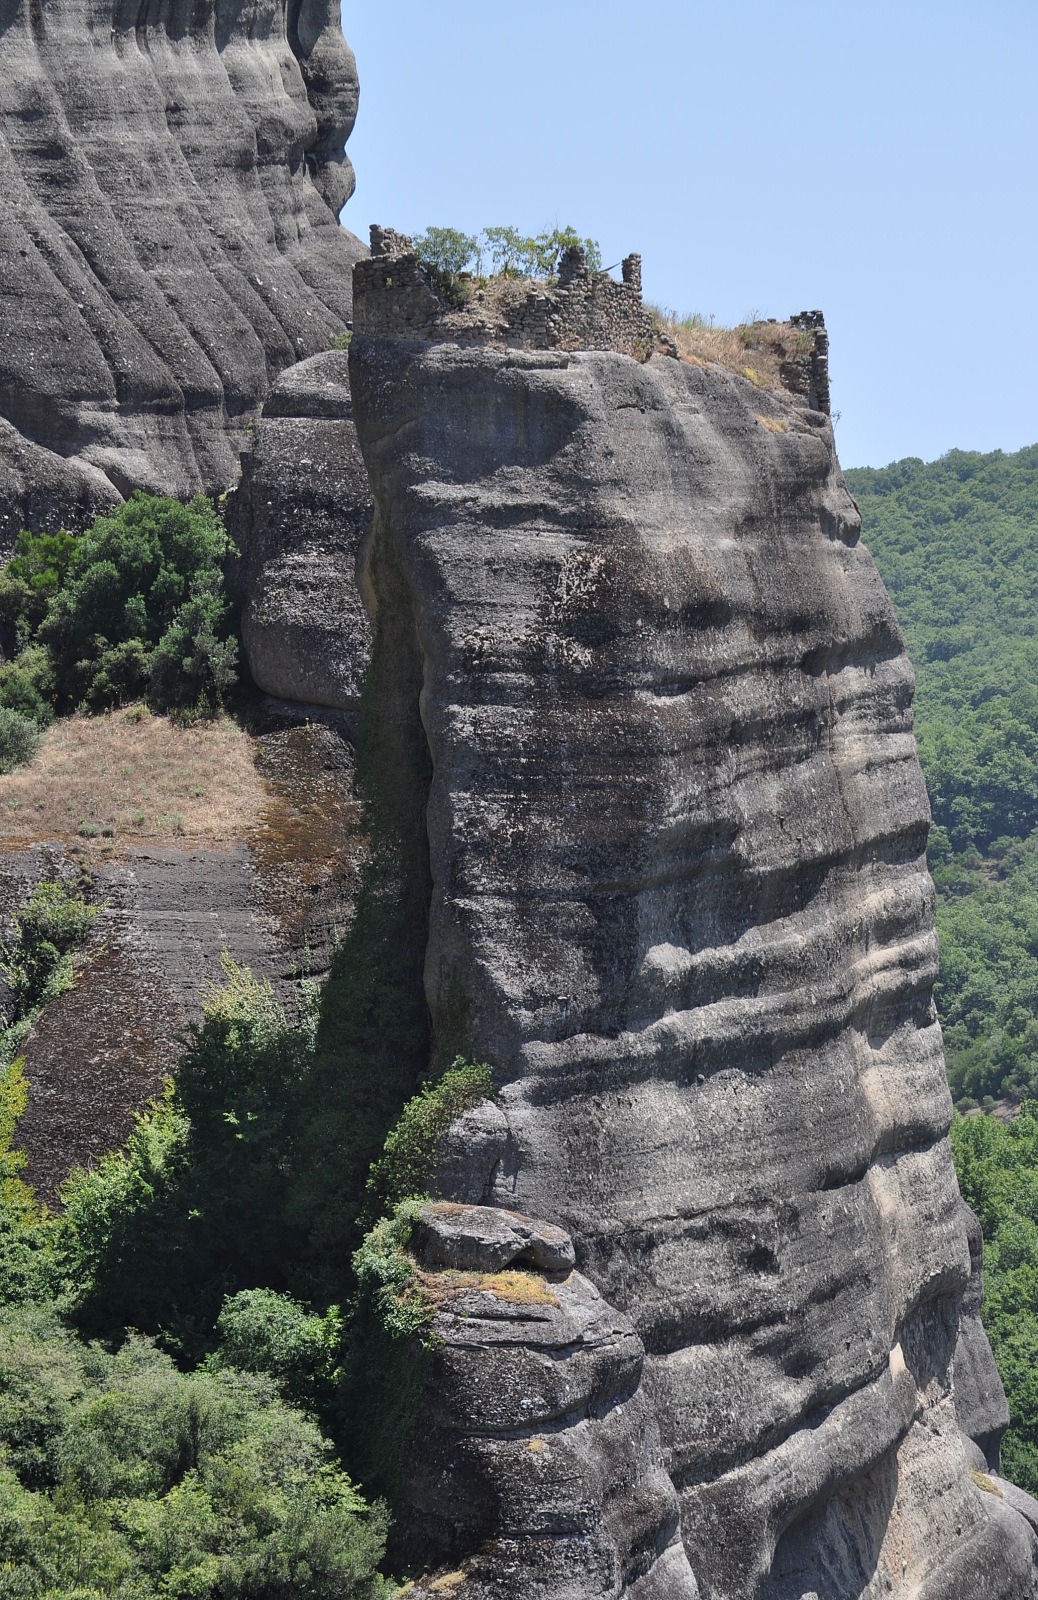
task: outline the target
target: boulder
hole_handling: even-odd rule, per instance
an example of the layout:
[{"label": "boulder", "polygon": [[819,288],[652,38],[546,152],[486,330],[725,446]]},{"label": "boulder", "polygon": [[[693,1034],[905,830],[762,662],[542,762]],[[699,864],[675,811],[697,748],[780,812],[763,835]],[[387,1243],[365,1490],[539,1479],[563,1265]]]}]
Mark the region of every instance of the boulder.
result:
[{"label": "boulder", "polygon": [[[698,1600],[699,1592],[680,1541],[677,1497],[663,1468],[658,1429],[641,1383],[644,1351],[628,1319],[606,1303],[585,1277],[567,1270],[547,1280],[531,1271],[501,1273],[492,1269],[459,1277],[450,1269],[423,1273],[424,1292],[437,1303],[420,1403],[402,1518],[395,1535],[400,1548],[423,1557],[433,1576],[416,1582],[415,1596],[451,1591],[474,1600],[602,1600],[624,1594],[635,1600]],[[567,1255],[562,1230],[509,1212],[493,1220],[482,1207],[455,1211],[448,1250],[463,1260],[502,1259],[501,1240],[543,1242],[555,1262]],[[423,1250],[440,1235],[443,1213],[425,1208]]]},{"label": "boulder", "polygon": [[570,1272],[575,1262],[572,1240],[563,1229],[497,1208],[455,1205],[448,1202],[434,1202],[424,1206],[416,1222],[412,1242],[420,1261],[434,1268],[496,1273],[512,1267],[529,1268],[544,1273]]}]

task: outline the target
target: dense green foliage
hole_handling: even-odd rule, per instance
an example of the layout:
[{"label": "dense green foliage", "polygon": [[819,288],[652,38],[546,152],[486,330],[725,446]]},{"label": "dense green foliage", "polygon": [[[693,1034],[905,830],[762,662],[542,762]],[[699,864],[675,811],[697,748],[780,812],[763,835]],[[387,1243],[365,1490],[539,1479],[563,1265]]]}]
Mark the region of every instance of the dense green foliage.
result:
[{"label": "dense green foliage", "polygon": [[[0,1595],[54,1597],[71,1595],[220,1597],[335,1596],[361,1600],[394,1592],[376,1573],[385,1543],[386,1515],[365,1505],[336,1461],[332,1445],[306,1410],[343,1415],[341,1396],[345,1322],[335,1306],[322,1315],[267,1287],[237,1292],[219,1304],[220,1275],[269,1270],[276,1239],[260,1234],[217,1257],[212,1228],[243,1216],[243,1198],[259,1210],[253,1146],[242,1149],[237,1164],[203,1125],[197,1134],[174,1089],[139,1124],[126,1149],[69,1181],[63,1215],[42,1216],[20,1175],[23,1162],[11,1142],[27,1094],[18,1061],[0,1076]],[[237,969],[230,969],[228,985],[213,996],[193,1041],[193,1071],[240,1052],[242,1071],[223,1070],[206,1092],[187,1095],[193,1107],[226,1106],[228,1123],[258,1127],[273,1075],[247,1100],[238,1093],[250,1067],[301,1032],[273,1015],[268,991]],[[194,1371],[180,1372],[169,1355],[127,1329],[133,1320],[158,1332],[169,1322],[174,1350],[207,1358]],[[59,941],[74,917],[53,903],[32,909]],[[195,1156],[210,1187],[208,1218],[197,1209],[207,1187],[191,1170]],[[83,1342],[83,1333],[104,1332],[109,1348]]]},{"label": "dense green foliage", "polygon": [[224,584],[223,568],[228,539],[211,503],[201,496],[187,503],[137,492],[117,510],[99,517],[83,535],[19,533],[13,558],[0,574],[0,634],[8,660],[0,670],[0,766],[27,736],[10,715],[43,728],[56,711],[82,707],[101,709],[145,697],[155,710],[212,715],[236,680],[237,651]]},{"label": "dense green foliage", "polygon": [[[177,1080],[138,1122],[126,1146],[68,1180],[61,1215],[42,1215],[21,1178],[22,1159],[11,1146],[26,1090],[18,1061],[0,1077],[0,1596],[112,1595],[119,1597],[374,1596],[392,1592],[376,1574],[384,1547],[385,1515],[360,1499],[332,1451],[379,1492],[398,1488],[423,1377],[424,1331],[429,1318],[405,1250],[416,1200],[395,1202],[431,1176],[437,1139],[454,1115],[492,1091],[489,1070],[458,1060],[437,1084],[423,1087],[391,1131],[372,1179],[351,1198],[355,1250],[333,1271],[319,1261],[294,1207],[294,1179],[311,1165],[312,1096],[320,1092],[318,994],[304,991],[299,1022],[289,1022],[268,986],[226,959],[223,985],[208,995],[202,1020],[188,1038]],[[92,910],[60,884],[39,890],[21,911],[16,948],[50,946],[60,961],[85,938]],[[343,1307],[326,1301],[326,1285],[335,1278],[348,1293]],[[375,1221],[365,1237],[357,1225],[364,1204]],[[46,1003],[48,990],[32,983],[33,1002]]]},{"label": "dense green foliage", "polygon": [[202,1022],[191,1030],[175,1084],[138,1124],[126,1146],[70,1180],[65,1193],[65,1221],[58,1243],[59,1259],[80,1326],[93,1335],[113,1337],[125,1326],[164,1336],[174,1349],[195,1357],[205,1348],[224,1296],[253,1287],[288,1289],[305,1241],[302,1231],[288,1219],[288,1195],[313,1056],[316,1016],[312,996],[305,996],[301,1020],[291,1025],[269,987],[227,959],[224,986],[207,996]]},{"label": "dense green foliage", "polygon": [[953,452],[935,463],[907,460],[880,471],[862,470],[846,475],[863,513],[864,535],[891,590],[917,675],[916,726],[934,814],[928,854],[937,889],[941,960],[937,999],[945,1034],[950,1082],[959,1107],[990,1106],[1003,1096],[1024,1101],[1020,1114],[1007,1123],[990,1116],[957,1117],[951,1134],[962,1192],[981,1220],[985,1241],[985,1321],[1010,1403],[1012,1425],[1004,1444],[1004,1467],[1013,1481],[1038,1494],[1038,995],[1038,446],[1011,455]]},{"label": "dense green foliage", "polygon": [[990,1103],[1000,1095],[1038,1094],[1038,905],[1036,863],[1038,816],[1038,446],[1010,455],[954,451],[932,464],[910,459],[880,470],[860,469],[846,475],[863,513],[864,536],[891,591],[917,676],[916,727],[934,815],[929,852],[937,890],[942,962],[937,998],[946,1033],[950,1078],[959,1104]]},{"label": "dense green foliage", "polygon": [[1038,445],[1009,456],[953,451],[932,464],[910,459],[883,469],[855,469],[846,476],[863,514],[864,535],[892,595],[918,679],[916,705],[917,729],[936,825],[945,829],[956,852],[973,845],[985,853],[999,838],[1025,838],[1038,822],[1038,452]]},{"label": "dense green foliage", "polygon": [[0,1322],[0,1431],[5,1453],[0,1470],[0,1594],[15,1597],[103,1596],[180,1599],[311,1596],[315,1600],[376,1600],[395,1591],[375,1571],[384,1549],[386,1518],[379,1509],[370,1511],[333,1458],[331,1447],[309,1417],[282,1402],[268,1380],[229,1369],[183,1373],[147,1340],[131,1336],[115,1354],[76,1339],[51,1312],[9,1310]]},{"label": "dense green foliage", "polygon": [[985,1243],[985,1298],[983,1316],[1009,1400],[1012,1425],[1004,1441],[1003,1456],[1007,1476],[1034,1494],[1038,1494],[1038,1102],[1027,1101],[1016,1118],[1004,1123],[991,1116],[956,1117],[951,1132],[962,1194],[981,1220]]}]

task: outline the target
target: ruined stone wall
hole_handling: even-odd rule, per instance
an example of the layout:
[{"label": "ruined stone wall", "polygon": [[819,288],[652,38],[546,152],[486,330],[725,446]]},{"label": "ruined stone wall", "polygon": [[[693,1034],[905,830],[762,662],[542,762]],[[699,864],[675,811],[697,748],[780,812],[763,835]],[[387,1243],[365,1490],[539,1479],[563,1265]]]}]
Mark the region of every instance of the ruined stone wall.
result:
[{"label": "ruined stone wall", "polygon": [[452,340],[464,344],[499,343],[514,348],[615,350],[643,359],[664,345],[642,303],[640,257],[631,254],[623,264],[623,282],[588,267],[584,251],[577,246],[564,253],[557,281],[495,280],[489,289],[465,288],[465,303],[452,306],[419,262],[406,235],[376,226],[371,229],[372,256],[355,271],[355,328],[364,334]]},{"label": "ruined stone wall", "polygon": [[795,330],[812,335],[806,349],[790,354],[782,364],[780,374],[783,384],[790,392],[803,398],[811,408],[829,413],[831,409],[828,360],[829,342],[822,311],[814,310],[799,313],[790,318],[790,324]]}]

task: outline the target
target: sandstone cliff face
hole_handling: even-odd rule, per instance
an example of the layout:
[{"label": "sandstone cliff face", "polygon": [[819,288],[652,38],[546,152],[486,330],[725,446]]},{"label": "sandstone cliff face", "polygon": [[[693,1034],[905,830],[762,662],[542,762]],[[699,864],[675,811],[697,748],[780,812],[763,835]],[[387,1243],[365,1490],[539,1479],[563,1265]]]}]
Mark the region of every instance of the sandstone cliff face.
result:
[{"label": "sandstone cliff face", "polygon": [[222,490],[233,479],[247,424],[281,369],[322,349],[350,320],[350,269],[364,249],[336,220],[354,182],[342,145],[352,126],[357,96],[355,68],[331,0],[288,0],[239,6],[213,0],[193,8],[166,1],[141,10],[120,0],[0,0],[0,548],[25,524],[79,524],[135,487],[181,495]]},{"label": "sandstone cliff face", "polygon": [[361,694],[370,656],[371,628],[358,583],[358,559],[371,517],[370,491],[354,428],[345,351],[328,351],[288,369],[277,382],[255,426],[242,466],[242,480],[228,507],[228,526],[240,552],[239,586],[243,602],[242,639],[253,680],[269,696],[299,705],[328,706],[343,712],[351,729],[357,729]]},{"label": "sandstone cliff face", "polygon": [[[393,572],[380,601],[415,635],[425,674],[419,709],[434,766],[427,814],[433,886],[425,985],[443,1057],[459,1048],[494,1065],[500,1104],[475,1115],[446,1169],[446,1197],[520,1209],[571,1231],[579,1270],[630,1323],[646,1352],[641,1388],[655,1411],[692,1572],[708,1600],[1031,1595],[1032,1534],[972,1480],[953,1409],[952,1362],[970,1259],[946,1134],[950,1107],[931,992],[937,956],[925,854],[928,808],[911,729],[912,677],[891,608],[839,473],[827,415],[722,370],[602,351],[524,348],[418,337],[360,302],[350,365],[358,430],[376,499],[373,574]],[[527,1593],[502,1573],[494,1595]]]},{"label": "sandstone cliff face", "polygon": [[658,1426],[640,1379],[645,1352],[627,1317],[606,1303],[590,1282],[572,1268],[573,1247],[564,1232],[491,1208],[427,1206],[417,1246],[427,1292],[439,1302],[425,1383],[422,1448],[413,1463],[408,1489],[410,1530],[428,1550],[447,1552],[460,1545],[480,1554],[465,1568],[465,1600],[490,1600],[501,1594],[503,1577],[529,1595],[568,1593],[589,1600],[625,1593],[637,1600],[698,1600],[699,1593],[680,1539],[677,1495],[663,1467]]}]

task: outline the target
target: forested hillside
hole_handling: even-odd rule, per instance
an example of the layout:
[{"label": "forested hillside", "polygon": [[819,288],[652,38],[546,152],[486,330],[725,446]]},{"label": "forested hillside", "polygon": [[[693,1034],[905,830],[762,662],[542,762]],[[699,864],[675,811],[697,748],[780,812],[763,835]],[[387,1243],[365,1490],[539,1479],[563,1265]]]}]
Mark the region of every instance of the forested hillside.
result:
[{"label": "forested hillside", "polygon": [[1038,445],[1011,455],[954,451],[932,464],[911,458],[882,469],[853,469],[846,476],[863,514],[865,536],[894,599],[917,675],[916,727],[934,813],[929,855],[939,894],[942,969],[938,992],[953,1090],[960,1108],[1038,1093]]},{"label": "forested hillside", "polygon": [[[862,511],[865,537],[891,590],[917,675],[916,726],[934,814],[929,856],[938,894],[941,970],[938,992],[952,1089],[960,1110],[1038,1099],[1038,446],[1011,455],[953,452],[936,462],[907,459],[882,470],[853,470],[846,475]],[[1019,1484],[1038,1494],[1038,1131],[1038,1105],[1029,1103],[1008,1125],[991,1116],[957,1116],[952,1132],[960,1186],[981,1220],[985,1241],[986,1292],[984,1318],[1009,1399],[1013,1422],[1003,1447],[1006,1471]]]}]

